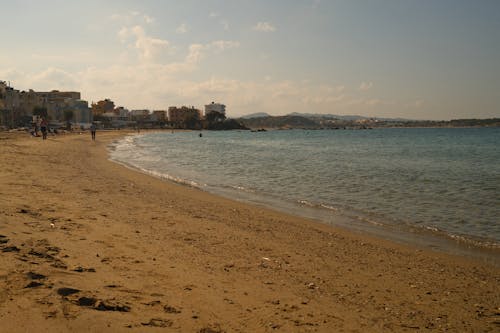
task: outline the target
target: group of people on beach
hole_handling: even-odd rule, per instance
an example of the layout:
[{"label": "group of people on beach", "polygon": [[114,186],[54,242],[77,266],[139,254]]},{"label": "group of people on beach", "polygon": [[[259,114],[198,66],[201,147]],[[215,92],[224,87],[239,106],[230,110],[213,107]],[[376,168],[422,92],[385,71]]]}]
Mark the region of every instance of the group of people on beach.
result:
[{"label": "group of people on beach", "polygon": [[30,133],[34,136],[38,137],[39,136],[38,131],[40,130],[42,137],[43,140],[46,140],[49,129],[48,123],[46,119],[44,118],[40,118],[35,121],[33,121],[32,126],[33,124],[33,128]]},{"label": "group of people on beach", "polygon": [[[30,132],[31,135],[37,137],[39,136],[38,131],[40,130],[42,137],[43,140],[46,140],[48,135],[49,129],[48,121],[44,118],[40,118],[36,121],[33,121],[32,126],[33,124],[33,128]],[[95,123],[92,123],[90,127],[89,127],[91,135],[92,140],[95,141],[96,137],[96,127]],[[54,129],[51,133],[57,134],[57,131]]]}]

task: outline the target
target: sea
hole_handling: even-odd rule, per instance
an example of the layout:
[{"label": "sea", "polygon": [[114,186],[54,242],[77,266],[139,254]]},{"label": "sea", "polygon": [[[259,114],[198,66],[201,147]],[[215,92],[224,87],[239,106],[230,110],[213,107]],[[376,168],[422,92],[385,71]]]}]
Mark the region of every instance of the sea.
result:
[{"label": "sea", "polygon": [[163,179],[173,181],[237,200],[271,208],[314,219],[324,223],[349,228],[356,232],[367,232],[399,242],[421,245],[441,250],[480,257],[499,262],[500,240],[500,128],[381,128],[368,130],[273,130],[262,132],[240,131],[172,131],[153,132],[127,136],[109,146],[111,160]]}]

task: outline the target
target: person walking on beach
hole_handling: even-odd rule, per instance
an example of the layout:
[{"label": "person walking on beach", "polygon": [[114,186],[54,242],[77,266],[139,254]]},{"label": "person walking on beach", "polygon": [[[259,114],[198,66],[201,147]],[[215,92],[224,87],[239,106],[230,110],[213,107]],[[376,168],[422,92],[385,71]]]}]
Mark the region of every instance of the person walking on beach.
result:
[{"label": "person walking on beach", "polygon": [[90,127],[91,134],[93,142],[94,140],[95,142],[96,131],[96,127],[94,123],[92,123]]},{"label": "person walking on beach", "polygon": [[44,140],[48,139],[47,138],[48,124],[46,120],[44,119],[42,119],[40,126],[42,134],[43,141]]}]

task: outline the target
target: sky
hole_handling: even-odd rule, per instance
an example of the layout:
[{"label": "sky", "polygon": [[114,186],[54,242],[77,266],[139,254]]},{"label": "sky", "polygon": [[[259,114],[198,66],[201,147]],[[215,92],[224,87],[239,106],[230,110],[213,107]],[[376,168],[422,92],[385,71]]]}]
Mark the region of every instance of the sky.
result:
[{"label": "sky", "polygon": [[444,120],[463,118],[483,118],[500,117],[500,0],[344,0],[162,0],[113,0],[103,1],[43,0],[0,0],[0,21],[3,25],[0,52],[0,80],[7,81],[16,89],[42,91],[80,91],[83,99],[93,102],[107,98],[129,109],[165,110],[170,106],[193,106],[200,108],[213,101],[225,104],[228,118],[259,112],[280,115],[296,112],[395,118]]}]

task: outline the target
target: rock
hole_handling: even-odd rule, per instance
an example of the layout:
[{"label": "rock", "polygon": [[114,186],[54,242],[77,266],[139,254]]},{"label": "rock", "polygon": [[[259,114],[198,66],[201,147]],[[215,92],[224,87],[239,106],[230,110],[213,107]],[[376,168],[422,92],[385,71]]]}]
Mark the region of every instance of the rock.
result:
[{"label": "rock", "polygon": [[5,244],[9,242],[9,239],[8,238],[0,237],[0,244]]},{"label": "rock", "polygon": [[180,313],[182,312],[174,307],[167,305],[164,306],[164,311],[167,313],[173,313],[175,314]]},{"label": "rock", "polygon": [[27,277],[30,279],[35,280],[45,279],[47,277],[44,275],[32,272],[28,272],[30,273],[27,273]]},{"label": "rock", "polygon": [[62,287],[64,288],[59,288],[57,291],[58,294],[62,296],[67,296],[80,292],[80,290],[72,288]]},{"label": "rock", "polygon": [[8,246],[10,247],[6,247],[2,249],[2,252],[18,252],[21,250],[15,246]]},{"label": "rock", "polygon": [[115,305],[107,303],[103,302],[105,301],[100,301],[98,305],[95,308],[96,310],[101,311],[113,311],[124,312],[128,312],[130,311],[130,307],[125,305]]},{"label": "rock", "polygon": [[316,283],[310,283],[306,286],[310,289],[316,289],[317,288],[315,284]]},{"label": "rock", "polygon": [[79,266],[72,271],[79,272],[95,272],[97,271],[93,268],[84,268],[80,266]]},{"label": "rock", "polygon": [[23,288],[33,288],[38,287],[43,285],[44,284],[39,282],[33,281],[31,282]]},{"label": "rock", "polygon": [[170,320],[166,319],[152,318],[149,322],[145,323],[140,323],[144,326],[159,327],[168,327],[172,326],[173,322]]},{"label": "rock", "polygon": [[81,306],[93,307],[96,303],[98,301],[94,298],[90,297],[80,297],[77,302],[78,305]]}]

